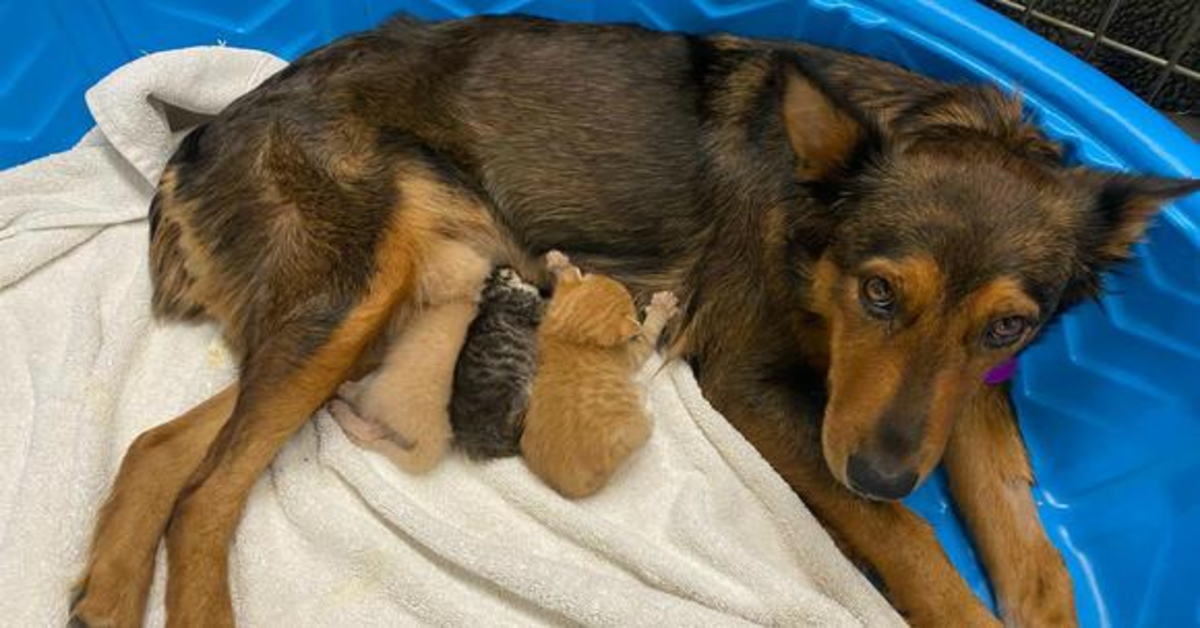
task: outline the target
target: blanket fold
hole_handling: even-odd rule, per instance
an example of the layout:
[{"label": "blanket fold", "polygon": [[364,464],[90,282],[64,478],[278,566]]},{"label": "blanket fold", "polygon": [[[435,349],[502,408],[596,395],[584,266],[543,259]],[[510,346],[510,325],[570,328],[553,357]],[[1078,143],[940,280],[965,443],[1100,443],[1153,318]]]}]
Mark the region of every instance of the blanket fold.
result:
[{"label": "blanket fold", "polygon": [[[824,530],[767,464],[705,400],[686,366],[653,361],[644,372],[655,430],[646,447],[595,497],[572,503],[542,485],[517,458],[476,464],[454,453],[428,476],[406,476],[381,457],[353,446],[323,409],[286,447],[255,488],[231,555],[232,585],[239,622],[248,626],[546,625],[680,626],[797,625],[897,625],[903,622],[837,549]],[[150,319],[145,214],[157,180],[181,133],[171,121],[211,116],[285,65],[266,53],[228,48],[195,48],[146,56],[114,72],[86,95],[97,126],[72,150],[0,174],[0,417],[0,618],[13,627],[64,625],[70,587],[85,563],[92,523],[127,446],[138,433],[177,415],[234,379],[236,367],[213,325],[161,324]],[[161,569],[152,596],[148,625],[163,624]]]}]

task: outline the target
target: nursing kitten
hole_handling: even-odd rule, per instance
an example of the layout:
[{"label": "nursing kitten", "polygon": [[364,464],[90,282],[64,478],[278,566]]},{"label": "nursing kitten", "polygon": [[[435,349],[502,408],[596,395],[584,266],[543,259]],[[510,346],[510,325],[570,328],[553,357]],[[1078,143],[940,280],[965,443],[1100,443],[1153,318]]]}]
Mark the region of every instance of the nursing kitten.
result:
[{"label": "nursing kitten", "polygon": [[486,282],[477,315],[471,325],[456,365],[450,415],[456,445],[473,460],[511,456],[518,453],[532,385],[537,367],[537,329],[541,319],[544,302],[536,287],[523,281],[513,269],[501,268],[492,273]]},{"label": "nursing kitten", "polygon": [[401,331],[387,340],[386,353],[382,365],[360,382],[348,382],[339,387],[338,396],[330,405],[330,412],[350,439],[360,446],[381,453],[406,472],[421,473],[430,470],[444,455],[452,440],[449,411],[457,361],[470,325],[475,317],[480,295],[491,268],[491,263],[464,245],[444,249],[440,256],[428,262],[429,271],[421,278],[421,307],[413,309],[405,318],[392,324]]},{"label": "nursing kitten", "polygon": [[677,312],[677,301],[671,293],[655,293],[643,323],[638,323],[636,307],[629,291],[618,281],[602,275],[585,275],[558,251],[549,253],[546,264],[556,277],[556,284],[538,332],[538,369],[534,379],[520,447],[529,469],[566,497],[588,496],[603,487],[619,466],[648,439],[652,427],[644,409],[641,391],[633,378],[653,351],[665,323]]}]

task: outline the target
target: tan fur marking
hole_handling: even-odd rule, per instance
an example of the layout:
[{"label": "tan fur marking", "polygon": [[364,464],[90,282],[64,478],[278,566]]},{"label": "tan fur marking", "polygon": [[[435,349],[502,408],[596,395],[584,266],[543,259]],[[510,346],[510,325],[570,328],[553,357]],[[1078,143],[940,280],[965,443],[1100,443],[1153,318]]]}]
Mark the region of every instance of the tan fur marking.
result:
[{"label": "tan fur marking", "polygon": [[[928,343],[947,343],[941,336],[941,295],[944,291],[944,279],[933,260],[926,257],[913,257],[900,260],[872,260],[860,271],[863,279],[878,275],[891,283],[900,315],[915,319],[910,329],[892,332],[888,324],[872,318],[862,310],[858,278],[844,276],[826,260],[817,271],[831,293],[826,298],[826,305],[832,304],[830,325],[831,361],[829,376],[831,388],[822,440],[825,456],[832,472],[848,485],[844,473],[850,454],[862,447],[870,447],[878,422],[907,381],[912,358],[929,349]],[[923,459],[931,453],[940,454],[942,442],[927,437],[925,446],[919,458]],[[921,460],[912,460],[914,465],[926,472],[932,464]],[[949,429],[935,425],[931,435],[944,435]],[[940,422],[931,414],[931,425]]]},{"label": "tan fur marking", "polygon": [[[188,217],[196,212],[194,203],[181,201],[176,198],[176,174],[172,168],[164,173],[159,189],[160,228],[173,228],[178,230],[177,236],[169,241],[157,238],[152,241],[151,260],[165,259],[179,265],[182,272],[191,282],[185,285],[156,286],[156,293],[163,292],[180,301],[202,305],[206,313],[219,323],[234,353],[239,355],[245,348],[245,340],[236,332],[244,328],[243,313],[236,304],[247,302],[246,298],[230,289],[237,284],[224,277],[210,251],[195,236],[188,222]],[[178,247],[175,251],[159,250],[164,244]]]}]

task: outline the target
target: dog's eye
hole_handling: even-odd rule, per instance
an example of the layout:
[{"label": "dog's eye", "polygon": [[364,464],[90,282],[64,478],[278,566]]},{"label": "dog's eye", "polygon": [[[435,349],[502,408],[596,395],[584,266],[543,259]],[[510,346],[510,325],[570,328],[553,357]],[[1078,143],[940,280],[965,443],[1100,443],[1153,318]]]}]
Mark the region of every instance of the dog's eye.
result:
[{"label": "dog's eye", "polygon": [[985,334],[984,343],[991,348],[1002,348],[1010,345],[1021,339],[1030,325],[1029,319],[1021,316],[1008,316],[992,321],[989,325]]},{"label": "dog's eye", "polygon": [[890,317],[895,307],[895,295],[891,284],[884,278],[877,276],[865,278],[860,287],[860,297],[868,313],[874,316],[883,318]]}]

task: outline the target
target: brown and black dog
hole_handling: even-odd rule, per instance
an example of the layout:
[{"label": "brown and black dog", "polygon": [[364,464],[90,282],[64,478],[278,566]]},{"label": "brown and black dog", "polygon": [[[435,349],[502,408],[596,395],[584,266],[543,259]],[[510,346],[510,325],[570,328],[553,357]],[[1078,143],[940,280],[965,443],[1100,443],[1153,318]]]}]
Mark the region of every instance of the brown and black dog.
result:
[{"label": "brown and black dog", "polygon": [[177,626],[232,626],[226,554],[249,491],[281,446],[347,380],[369,368],[376,348],[438,281],[439,260],[467,249],[488,261],[528,270],[549,249],[562,249],[582,265],[626,282],[642,302],[658,290],[680,294],[685,316],[668,331],[672,349],[694,365],[705,394],[785,478],[852,557],[878,577],[891,601],[916,625],[981,625],[997,621],[959,578],[924,521],[898,503],[944,459],[954,495],[994,585],[1005,620],[1022,626],[1063,625],[1075,622],[1071,583],[1062,561],[1039,525],[1030,492],[1031,474],[1005,388],[984,386],[984,373],[1016,352],[1061,311],[1099,291],[1102,271],[1126,257],[1161,202],[1196,189],[1198,183],[1095,172],[1062,165],[1058,148],[1022,117],[1021,106],[990,87],[949,86],[873,60],[803,45],[661,33],[625,26],[575,25],[509,16],[424,25],[402,18],[311,52],[190,134],[169,164],[150,214],[154,310],[163,317],[215,319],[242,360],[240,382],[178,419],[150,431],[132,444],[99,521],[74,616],[91,625],[136,626],[142,619],[160,537],[166,534],[168,557],[167,620]]}]

